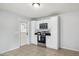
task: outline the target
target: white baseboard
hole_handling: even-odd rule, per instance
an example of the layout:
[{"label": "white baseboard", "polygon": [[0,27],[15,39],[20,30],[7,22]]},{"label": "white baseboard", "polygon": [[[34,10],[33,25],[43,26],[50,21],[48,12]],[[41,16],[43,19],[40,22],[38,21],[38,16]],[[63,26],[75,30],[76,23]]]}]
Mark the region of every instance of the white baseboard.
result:
[{"label": "white baseboard", "polygon": [[3,51],[0,52],[0,54],[10,51],[16,49],[20,48],[21,47],[16,47],[14,48],[13,48]]},{"label": "white baseboard", "polygon": [[61,47],[61,48],[70,50],[79,52],[79,50],[77,49],[70,48],[66,47]]}]

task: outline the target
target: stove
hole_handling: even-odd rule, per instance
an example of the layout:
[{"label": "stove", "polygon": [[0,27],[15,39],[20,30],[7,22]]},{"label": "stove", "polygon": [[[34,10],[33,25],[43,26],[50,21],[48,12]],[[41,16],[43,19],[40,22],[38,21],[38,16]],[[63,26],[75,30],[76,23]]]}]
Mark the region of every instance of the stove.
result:
[{"label": "stove", "polygon": [[50,33],[45,31],[40,31],[42,32],[38,32],[34,34],[38,36],[37,37],[38,46],[46,47],[46,36],[50,36]]}]

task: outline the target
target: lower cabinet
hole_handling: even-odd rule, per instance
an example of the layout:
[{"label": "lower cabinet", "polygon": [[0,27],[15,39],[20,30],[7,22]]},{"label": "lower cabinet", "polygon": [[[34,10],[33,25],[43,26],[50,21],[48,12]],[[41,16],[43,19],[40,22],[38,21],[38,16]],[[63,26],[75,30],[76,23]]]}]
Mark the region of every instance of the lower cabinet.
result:
[{"label": "lower cabinet", "polygon": [[59,49],[59,45],[58,41],[50,37],[46,37],[46,47],[49,48],[55,49]]}]

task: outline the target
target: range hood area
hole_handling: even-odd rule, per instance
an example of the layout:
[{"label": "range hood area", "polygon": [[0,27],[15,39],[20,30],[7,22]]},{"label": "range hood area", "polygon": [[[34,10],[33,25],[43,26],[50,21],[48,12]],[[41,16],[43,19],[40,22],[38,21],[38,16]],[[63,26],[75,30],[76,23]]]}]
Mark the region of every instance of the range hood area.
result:
[{"label": "range hood area", "polygon": [[59,49],[59,37],[58,39],[59,35],[58,36],[59,32],[58,31],[59,27],[58,29],[59,23],[58,16],[53,16],[55,17],[42,18],[36,21],[31,21],[31,43],[39,46],[48,48]]}]

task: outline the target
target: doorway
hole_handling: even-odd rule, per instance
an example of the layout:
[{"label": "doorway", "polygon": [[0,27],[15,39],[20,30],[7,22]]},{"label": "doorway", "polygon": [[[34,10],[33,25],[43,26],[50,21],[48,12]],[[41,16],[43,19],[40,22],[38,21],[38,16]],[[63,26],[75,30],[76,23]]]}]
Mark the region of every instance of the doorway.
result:
[{"label": "doorway", "polygon": [[20,33],[20,46],[22,46],[26,44],[27,43],[28,33],[28,26],[27,28],[28,24],[26,23],[21,23],[20,26],[20,30],[21,28]]}]

